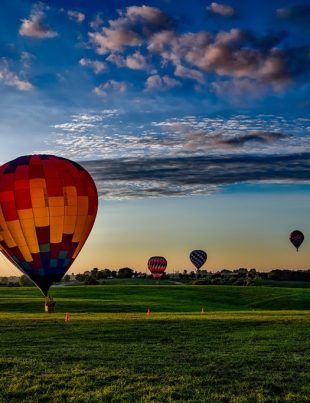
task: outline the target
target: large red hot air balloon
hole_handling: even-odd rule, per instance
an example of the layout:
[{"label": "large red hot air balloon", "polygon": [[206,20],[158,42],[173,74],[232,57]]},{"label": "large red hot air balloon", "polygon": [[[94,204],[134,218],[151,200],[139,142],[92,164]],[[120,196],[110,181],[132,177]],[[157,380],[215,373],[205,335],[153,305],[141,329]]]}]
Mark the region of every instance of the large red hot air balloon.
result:
[{"label": "large red hot air balloon", "polygon": [[162,276],[166,269],[167,265],[167,261],[164,257],[158,256],[153,256],[155,257],[151,257],[148,261],[148,268],[149,270],[152,274],[154,279],[155,279],[159,280]]},{"label": "large red hot air balloon", "polygon": [[298,252],[299,247],[300,247],[304,240],[304,236],[302,232],[298,230],[293,230],[290,235],[290,240],[291,242],[295,247]]},{"label": "large red hot air balloon", "polygon": [[96,187],[93,180],[86,170],[78,164],[67,159],[51,155],[30,155],[20,157],[1,166],[0,171],[0,249],[3,254],[24,273],[29,276],[46,296],[52,283],[60,281],[71,265],[83,246],[91,230],[95,220],[98,204],[98,197]]}]

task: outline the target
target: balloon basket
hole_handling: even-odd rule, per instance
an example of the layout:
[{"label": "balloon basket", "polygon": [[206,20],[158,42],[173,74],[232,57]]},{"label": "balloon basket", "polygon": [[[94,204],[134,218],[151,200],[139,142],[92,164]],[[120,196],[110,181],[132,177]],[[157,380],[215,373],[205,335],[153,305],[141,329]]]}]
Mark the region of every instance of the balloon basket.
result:
[{"label": "balloon basket", "polygon": [[55,303],[53,299],[51,298],[53,297],[47,297],[45,301],[45,312],[48,313],[54,313],[55,311],[55,307],[56,301]]},{"label": "balloon basket", "polygon": [[54,310],[55,312],[54,306],[46,305],[45,303],[45,312],[48,313],[54,313]]}]

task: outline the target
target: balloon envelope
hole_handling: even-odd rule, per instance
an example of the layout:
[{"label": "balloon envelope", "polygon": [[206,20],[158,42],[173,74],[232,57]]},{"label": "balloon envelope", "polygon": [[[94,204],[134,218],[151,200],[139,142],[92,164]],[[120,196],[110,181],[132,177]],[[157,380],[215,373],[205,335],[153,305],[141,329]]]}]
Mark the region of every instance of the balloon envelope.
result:
[{"label": "balloon envelope", "polygon": [[205,251],[201,250],[195,250],[190,253],[190,259],[193,264],[196,268],[197,270],[201,270],[200,269],[206,261],[207,259],[207,254]]},{"label": "balloon envelope", "polygon": [[299,246],[300,247],[304,240],[304,236],[302,232],[298,230],[294,230],[290,235],[290,240],[292,244],[296,247],[297,251],[298,251]]},{"label": "balloon envelope", "polygon": [[86,170],[78,164],[65,158],[49,155],[31,155],[20,157],[1,166],[0,171],[0,251],[17,267],[24,273],[29,276],[46,296],[52,283],[60,281],[73,262],[87,239],[95,220],[98,204],[98,197],[96,187],[93,180]]},{"label": "balloon envelope", "polygon": [[151,257],[148,262],[148,268],[149,270],[152,274],[155,280],[156,279],[160,279],[164,272],[165,272],[167,265],[167,261],[164,257],[158,256],[153,256],[155,257]]}]

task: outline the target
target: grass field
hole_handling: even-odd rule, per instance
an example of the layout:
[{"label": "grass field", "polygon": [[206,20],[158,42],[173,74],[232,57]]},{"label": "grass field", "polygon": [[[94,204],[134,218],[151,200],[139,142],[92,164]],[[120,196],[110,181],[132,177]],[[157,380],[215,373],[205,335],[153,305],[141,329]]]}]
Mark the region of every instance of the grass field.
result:
[{"label": "grass field", "polygon": [[[147,401],[164,402],[174,401],[239,402],[310,402],[310,310],[310,289],[293,288],[202,286],[115,286],[65,287],[54,288],[52,293],[57,302],[55,314],[43,314],[43,299],[35,288],[0,288],[0,402],[56,402]],[[70,312],[71,320],[64,322],[65,312]],[[148,306],[153,310],[150,317],[145,316]],[[200,313],[203,306],[205,313]]]}]

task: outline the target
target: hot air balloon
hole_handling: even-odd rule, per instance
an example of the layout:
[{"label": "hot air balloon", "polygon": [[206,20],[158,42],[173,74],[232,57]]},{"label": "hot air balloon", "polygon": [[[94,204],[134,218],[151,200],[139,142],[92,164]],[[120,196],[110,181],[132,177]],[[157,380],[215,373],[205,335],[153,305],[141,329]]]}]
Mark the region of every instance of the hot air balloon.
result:
[{"label": "hot air balloon", "polygon": [[300,247],[304,240],[304,236],[302,232],[298,230],[295,230],[290,233],[290,237],[289,238],[291,242],[295,247],[298,252],[299,247]]},{"label": "hot air balloon", "polygon": [[207,254],[205,251],[201,250],[193,250],[190,254],[190,260],[196,268],[198,272],[202,266],[203,266],[207,259]]},{"label": "hot air balloon", "polygon": [[162,276],[166,269],[167,265],[167,260],[163,257],[157,256],[153,256],[155,257],[151,257],[148,261],[148,268],[149,270],[152,274],[154,279],[155,279],[159,280]]},{"label": "hot air balloon", "polygon": [[53,282],[59,282],[72,264],[83,246],[91,230],[95,220],[98,204],[98,197],[96,187],[93,180],[87,171],[78,164],[67,159],[51,155],[27,155],[6,163],[0,167],[0,250],[15,266],[32,279],[46,297]]}]

